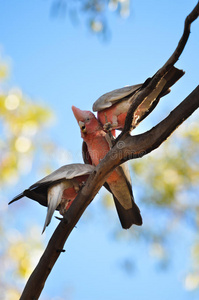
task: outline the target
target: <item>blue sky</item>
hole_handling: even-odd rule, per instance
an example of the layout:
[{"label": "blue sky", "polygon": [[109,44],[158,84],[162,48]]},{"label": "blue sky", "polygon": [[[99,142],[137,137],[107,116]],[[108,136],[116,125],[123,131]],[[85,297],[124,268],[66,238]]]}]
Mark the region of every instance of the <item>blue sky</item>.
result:
[{"label": "blue sky", "polygon": [[[165,62],[173,52],[181,36],[185,17],[193,8],[197,1],[189,0],[163,1],[153,0],[134,0],[131,4],[131,16],[127,19],[121,19],[115,14],[108,13],[107,17],[111,34],[109,41],[103,42],[89,31],[84,21],[85,17],[81,18],[79,24],[73,25],[68,18],[57,19],[50,16],[51,1],[33,0],[25,1],[8,0],[0,2],[0,43],[3,57],[8,56],[11,60],[12,75],[9,82],[11,86],[18,86],[28,95],[41,103],[48,105],[54,111],[56,119],[49,133],[59,145],[71,152],[72,156],[71,162],[80,162],[81,140],[78,127],[72,113],[71,106],[74,105],[82,109],[91,109],[93,102],[104,93],[125,85],[141,83],[154,74]],[[189,263],[186,259],[188,248],[192,238],[187,229],[179,228],[178,236],[183,237],[187,232],[186,239],[181,238],[172,251],[173,258],[169,270],[164,272],[158,271],[155,262],[150,256],[144,242],[117,240],[113,239],[113,233],[120,225],[115,215],[111,213],[109,221],[105,216],[98,197],[96,203],[91,205],[82,221],[78,222],[78,226],[72,233],[66,246],[66,253],[61,256],[47,282],[41,298],[51,294],[53,300],[58,300],[57,296],[63,291],[63,298],[74,300],[109,299],[114,300],[127,299],[144,300],[149,298],[166,300],[175,298],[185,300],[196,299],[198,293],[185,291],[182,282]],[[186,71],[186,75],[172,88],[172,92],[159,105],[158,109],[139,126],[137,132],[143,131],[150,128],[164,117],[198,85],[199,71],[198,65],[199,41],[198,28],[199,24],[198,20],[192,24],[191,34],[188,43],[176,66]],[[136,270],[129,275],[120,267],[127,256],[134,257]],[[36,222],[42,227],[46,211],[36,205],[35,212],[39,215],[30,217],[29,221]],[[46,233],[46,244],[58,221],[53,220]],[[30,176],[27,180],[27,186],[33,183]],[[16,209],[9,209],[9,214],[15,214]],[[90,218],[89,212],[95,216]],[[24,216],[22,210],[19,216]],[[20,228],[20,219],[17,224]],[[177,243],[174,236],[173,242]]]}]

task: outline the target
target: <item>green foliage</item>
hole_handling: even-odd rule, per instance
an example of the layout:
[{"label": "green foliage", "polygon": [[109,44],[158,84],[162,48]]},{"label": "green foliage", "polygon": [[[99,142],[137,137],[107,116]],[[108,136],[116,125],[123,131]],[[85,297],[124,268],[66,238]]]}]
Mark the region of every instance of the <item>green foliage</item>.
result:
[{"label": "green foliage", "polygon": [[[21,174],[30,172],[32,165],[33,159],[37,149],[41,148],[44,154],[49,151],[49,147],[52,151],[53,144],[49,143],[47,139],[41,139],[42,133],[51,118],[52,114],[49,109],[34,102],[22,93],[21,89],[17,88],[7,90],[3,89],[3,84],[9,73],[7,65],[0,61],[0,143],[0,186],[2,190],[9,186],[13,186],[18,180]],[[1,299],[12,300],[19,299],[20,294],[16,282],[27,279],[31,272],[35,263],[35,259],[38,260],[43,250],[43,243],[42,238],[38,238],[42,232],[33,226],[22,236],[18,230],[14,229],[11,230],[4,225],[9,223],[6,212],[8,200],[1,191],[0,224],[0,241],[1,245],[0,258],[0,263],[3,267],[0,271],[0,294],[3,298]]]},{"label": "green foliage", "polygon": [[[36,263],[39,259],[42,254],[43,250],[43,243],[42,239],[37,238],[41,235],[41,229],[33,226],[22,234],[18,230],[14,229],[10,230],[5,227],[3,231],[0,236],[1,245],[1,249],[0,262],[2,267],[0,271],[0,289],[1,299],[12,300],[18,300],[21,293],[19,288],[19,284],[26,281],[30,275]],[[1,221],[3,221],[3,215],[1,215]]]},{"label": "green foliage", "polygon": [[145,157],[141,159],[134,161],[132,165],[134,174],[136,174],[136,178],[138,183],[138,188],[141,195],[141,201],[148,205],[152,205],[156,207],[168,208],[176,213],[182,211],[186,210],[198,209],[198,204],[196,200],[196,196],[199,188],[198,183],[199,172],[198,165],[199,160],[198,145],[198,127],[196,122],[192,121],[188,127],[185,125],[178,129],[175,134],[166,141],[161,147]]},{"label": "green foliage", "polygon": [[[6,91],[0,90],[0,122],[1,126],[0,147],[0,166],[1,164],[0,173],[1,181],[0,185],[4,185],[4,184],[17,181],[19,174],[26,170],[29,173],[35,149],[35,143],[38,142],[38,135],[42,128],[44,128],[51,117],[52,113],[47,108],[32,101],[26,96],[22,92],[20,89],[16,88]],[[2,64],[0,68],[1,82],[6,74],[8,69]],[[42,143],[40,141],[37,147]]]},{"label": "green foliage", "polygon": [[[35,226],[34,225],[27,229],[18,230],[13,228],[11,229],[5,225],[13,222],[13,220],[8,220],[8,202],[12,199],[7,199],[9,190],[13,190],[21,177],[30,173],[34,164],[36,172],[49,173],[55,168],[62,158],[68,158],[67,152],[56,145],[48,136],[46,132],[47,127],[53,118],[53,114],[50,109],[25,95],[18,87],[6,89],[4,88],[6,81],[9,77],[9,69],[6,63],[0,61],[0,158],[0,186],[1,190],[0,200],[1,204],[0,209],[0,242],[1,246],[0,255],[0,263],[3,267],[0,271],[0,298],[8,300],[17,300],[20,296],[19,286],[27,280],[39,259],[44,249],[44,237],[40,235],[42,229]],[[16,211],[16,219],[18,216],[19,211]],[[54,156],[52,161],[52,152]]]}]

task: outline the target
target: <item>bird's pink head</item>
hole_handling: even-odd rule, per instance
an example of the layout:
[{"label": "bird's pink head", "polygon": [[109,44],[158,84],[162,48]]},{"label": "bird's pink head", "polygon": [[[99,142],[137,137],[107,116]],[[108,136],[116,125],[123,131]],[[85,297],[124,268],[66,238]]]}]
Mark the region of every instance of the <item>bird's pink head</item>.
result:
[{"label": "bird's pink head", "polygon": [[84,111],[79,109],[74,106],[72,106],[72,109],[75,117],[81,130],[82,137],[86,135],[86,134],[90,134],[99,130],[101,130],[101,127],[98,121],[93,113],[89,111]]}]

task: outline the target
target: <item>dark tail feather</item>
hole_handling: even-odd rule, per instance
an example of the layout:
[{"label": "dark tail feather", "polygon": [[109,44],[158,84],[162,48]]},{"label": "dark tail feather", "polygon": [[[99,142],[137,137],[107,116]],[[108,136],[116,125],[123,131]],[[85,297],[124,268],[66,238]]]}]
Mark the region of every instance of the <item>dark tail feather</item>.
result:
[{"label": "dark tail feather", "polygon": [[[47,198],[46,191],[44,194],[43,190],[39,190],[37,191],[39,192],[35,192],[34,190],[27,189],[25,190],[21,193],[12,199],[8,204],[10,204],[22,198],[23,197],[28,197],[30,199],[35,201],[39,203],[43,206],[47,206]],[[40,192],[42,191],[42,193]]]},{"label": "dark tail feather", "polygon": [[14,202],[22,198],[23,196],[24,198],[24,192],[21,193],[13,198],[8,204],[9,205]]},{"label": "dark tail feather", "polygon": [[114,195],[111,190],[107,182],[106,183],[105,181],[104,186],[113,196],[116,208],[121,224],[124,229],[128,229],[134,224],[140,226],[143,224],[142,219],[139,208],[138,207],[134,201],[133,196],[132,197],[132,208],[130,209],[125,209],[120,203]]},{"label": "dark tail feather", "polygon": [[121,224],[124,229],[128,229],[134,224],[140,226],[142,225],[142,219],[139,208],[138,207],[133,200],[132,203],[133,207],[132,208],[127,210],[122,206],[114,195],[113,196],[114,200],[117,211]]}]

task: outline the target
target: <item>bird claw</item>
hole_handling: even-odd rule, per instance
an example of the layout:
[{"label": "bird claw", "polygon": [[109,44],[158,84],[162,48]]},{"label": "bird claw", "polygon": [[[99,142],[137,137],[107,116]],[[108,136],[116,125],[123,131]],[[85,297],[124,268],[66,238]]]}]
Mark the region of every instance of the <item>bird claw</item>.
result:
[{"label": "bird claw", "polygon": [[77,187],[75,184],[74,188],[76,193],[78,193],[80,189],[80,188],[79,184]]},{"label": "bird claw", "polygon": [[76,193],[78,193],[80,189],[80,185],[78,181],[74,178],[72,182],[73,183],[73,187]]},{"label": "bird claw", "polygon": [[61,221],[63,218],[58,217],[54,217],[58,220]]},{"label": "bird claw", "polygon": [[103,125],[103,129],[106,131],[111,131],[112,129],[112,123],[110,122],[108,122]]}]

